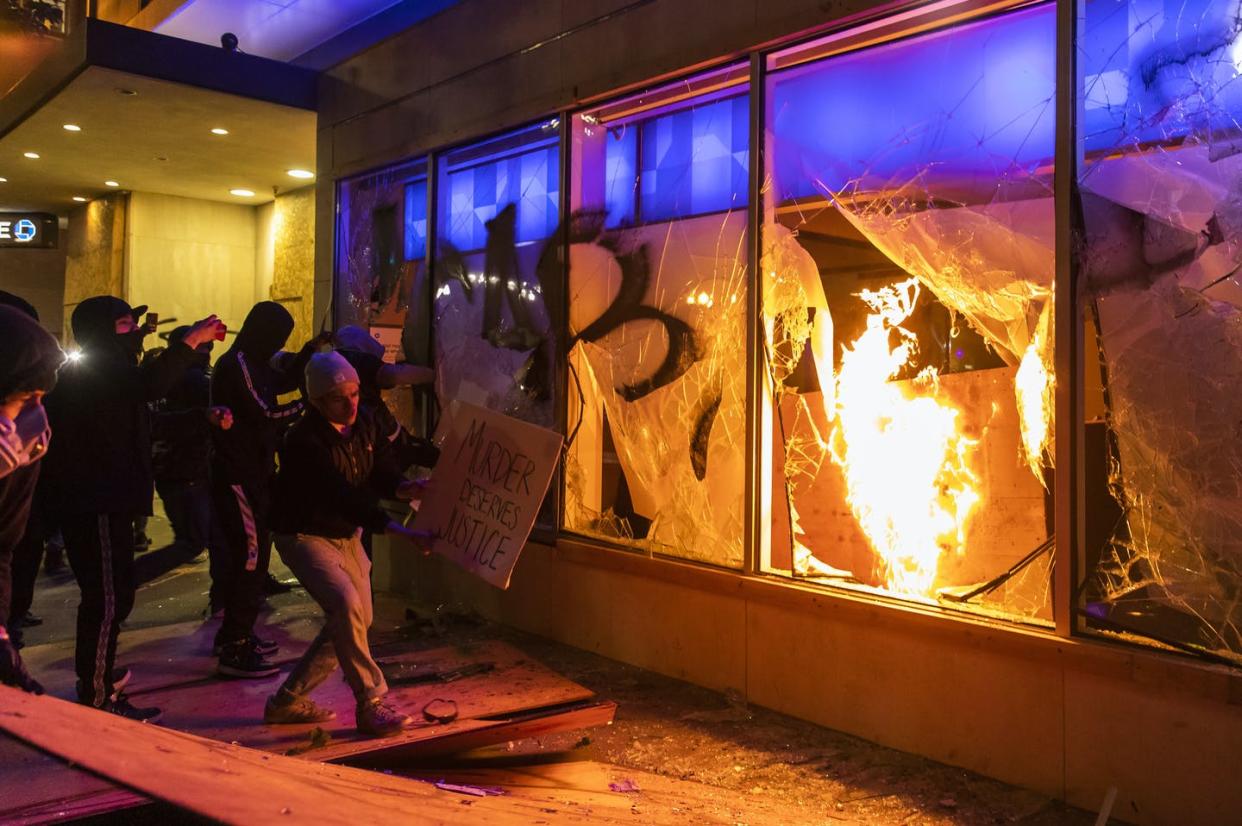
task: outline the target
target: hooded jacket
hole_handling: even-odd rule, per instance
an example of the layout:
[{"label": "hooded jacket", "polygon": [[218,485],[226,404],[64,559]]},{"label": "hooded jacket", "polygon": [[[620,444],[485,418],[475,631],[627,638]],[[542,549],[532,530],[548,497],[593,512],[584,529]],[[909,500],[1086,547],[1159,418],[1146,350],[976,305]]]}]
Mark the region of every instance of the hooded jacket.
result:
[{"label": "hooded jacket", "polygon": [[277,302],[265,301],[255,305],[248,314],[232,347],[218,359],[211,376],[211,405],[231,408],[234,425],[228,430],[213,429],[211,473],[214,481],[229,484],[244,484],[256,491],[268,484],[275,469],[275,451],[285,428],[301,414],[303,406],[301,400],[280,404],[277,396],[297,389],[301,363],[295,363],[286,371],[277,370],[270,361],[284,346],[294,326],[293,317]]},{"label": "hooded jacket", "polygon": [[43,467],[52,508],[63,514],[112,513],[134,515],[150,514],[153,495],[149,402],[162,398],[193,361],[194,351],[183,342],[170,346],[162,353],[138,367],[135,353],[115,331],[115,321],[134,312],[124,300],[110,296],[97,296],[81,302],[72,313],[71,328],[83,357],[63,367],[56,388],[44,399],[54,437]]},{"label": "hooded jacket", "polygon": [[379,431],[370,410],[360,407],[357,419],[346,436],[337,431],[319,411],[312,407],[286,434],[281,452],[280,470],[276,480],[271,519],[272,529],[278,533],[302,533],[331,538],[344,538],[352,535],[360,528],[382,533],[390,519],[380,505],[381,497],[393,497],[402,477],[386,438]]},{"label": "hooded jacket", "polygon": [[[205,414],[210,404],[210,353],[196,351],[193,362],[155,410],[153,438],[153,459],[154,473],[157,483],[206,483],[208,479],[212,428]],[[169,344],[181,342],[190,328],[182,325],[169,335]]]},{"label": "hooded jacket", "polygon": [[[0,399],[19,391],[49,390],[55,385],[57,369],[63,361],[63,355],[55,339],[37,323],[37,315],[32,307],[23,300],[8,293],[0,293],[0,348]],[[35,488],[43,462],[39,461],[19,468],[0,479],[0,626],[4,626],[9,618],[11,598],[11,563],[13,552],[25,532]]]}]

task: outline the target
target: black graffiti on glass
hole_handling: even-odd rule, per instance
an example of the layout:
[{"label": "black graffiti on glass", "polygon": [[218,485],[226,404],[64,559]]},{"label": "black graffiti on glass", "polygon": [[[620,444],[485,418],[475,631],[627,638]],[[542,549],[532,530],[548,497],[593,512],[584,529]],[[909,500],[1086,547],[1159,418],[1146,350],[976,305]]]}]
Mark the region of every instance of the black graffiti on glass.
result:
[{"label": "black graffiti on glass", "polygon": [[[485,225],[487,234],[482,282],[470,279],[463,254],[448,242],[441,242],[439,266],[442,283],[457,282],[468,302],[474,303],[477,288],[485,295],[480,336],[496,347],[532,352],[515,378],[521,390],[539,401],[551,399],[550,352],[568,352],[577,342],[597,342],[627,324],[644,320],[661,325],[669,343],[663,360],[649,376],[623,384],[615,390],[626,402],[634,402],[680,379],[702,356],[693,328],[685,321],[643,302],[650,285],[652,266],[647,244],[631,245],[626,230],[604,230],[605,212],[601,210],[580,210],[572,214],[543,246],[536,268],[539,295],[553,336],[566,329],[563,316],[563,263],[560,240],[566,233],[569,244],[592,244],[609,252],[621,271],[619,291],[605,310],[570,339],[556,342],[555,351],[548,331],[537,327],[519,270],[516,239],[516,206],[510,203]],[[706,388],[693,413],[690,460],[697,479],[704,480],[707,470],[707,444],[721,404],[721,387]],[[505,324],[504,308],[508,307],[511,323]]]}]

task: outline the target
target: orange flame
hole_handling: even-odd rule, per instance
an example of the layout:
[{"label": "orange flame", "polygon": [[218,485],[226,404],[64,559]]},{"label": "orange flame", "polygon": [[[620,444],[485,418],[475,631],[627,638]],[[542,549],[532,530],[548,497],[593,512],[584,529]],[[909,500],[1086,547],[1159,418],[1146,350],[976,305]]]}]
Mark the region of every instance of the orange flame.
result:
[{"label": "orange flame", "polygon": [[916,278],[875,291],[863,290],[859,295],[871,310],[864,333],[843,354],[836,385],[836,422],[830,445],[832,460],[842,469],[846,482],[848,503],[863,532],[887,567],[887,588],[903,594],[932,596],[940,559],[944,553],[964,554],[965,522],[980,499],[977,477],[970,467],[976,442],[957,431],[958,408],[940,398],[937,376],[929,367],[912,382],[892,381],[916,353],[915,335],[901,326],[911,314],[920,291]]}]

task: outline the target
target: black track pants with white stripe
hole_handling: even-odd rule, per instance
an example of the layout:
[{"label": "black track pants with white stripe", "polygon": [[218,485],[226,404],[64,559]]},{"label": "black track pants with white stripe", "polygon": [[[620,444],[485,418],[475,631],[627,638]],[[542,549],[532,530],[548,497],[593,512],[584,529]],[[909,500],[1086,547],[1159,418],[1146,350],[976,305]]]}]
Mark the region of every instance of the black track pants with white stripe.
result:
[{"label": "black track pants with white stripe", "polygon": [[271,550],[270,534],[268,528],[268,511],[270,499],[266,480],[260,484],[231,484],[218,480],[212,480],[212,496],[227,546],[228,590],[224,600],[225,615],[218,638],[223,642],[241,641],[251,635],[262,605],[264,584],[269,570]]},{"label": "black track pants with white stripe", "polygon": [[120,625],[133,609],[136,587],[134,573],[134,514],[73,514],[62,518],[62,530],[67,556],[81,592],[81,601],[78,609],[75,665],[78,678],[79,700],[101,707],[114,691],[111,680]]}]

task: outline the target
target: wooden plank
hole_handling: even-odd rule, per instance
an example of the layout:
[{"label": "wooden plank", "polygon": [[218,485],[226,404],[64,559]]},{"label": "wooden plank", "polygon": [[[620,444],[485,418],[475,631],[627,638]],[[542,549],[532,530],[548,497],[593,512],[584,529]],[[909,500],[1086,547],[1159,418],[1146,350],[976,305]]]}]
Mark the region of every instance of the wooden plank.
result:
[{"label": "wooden plank", "polygon": [[[452,824],[653,824],[767,822],[793,823],[814,820],[816,814],[776,801],[754,799],[726,790],[593,763],[577,763],[517,769],[428,773],[426,778],[502,787],[506,795],[478,797],[438,789],[432,783],[348,767],[289,758],[130,721],[47,697],[36,697],[0,688],[0,730],[135,790],[227,824],[287,824],[298,819],[323,824],[342,824],[403,822]],[[609,787],[614,783],[631,790],[625,793]]]},{"label": "wooden plank", "polygon": [[0,692],[0,730],[127,787],[227,824],[287,824],[298,819],[345,826],[373,822],[528,824],[532,823],[633,824],[634,817],[626,797],[621,795],[613,811],[601,811],[597,806],[566,800],[554,813],[540,801],[511,796],[476,798],[440,791],[430,784],[360,769],[289,758],[127,720],[49,697],[37,697],[4,687]]},{"label": "wooden plank", "polygon": [[[332,678],[314,693],[315,701],[338,712],[337,720],[322,724],[268,726],[261,721],[265,699],[278,688],[283,677],[277,676],[264,680],[230,681],[188,685],[143,695],[142,702],[163,708],[162,725],[216,739],[282,754],[307,743],[313,730],[320,727],[331,736],[331,744],[314,752],[315,760],[332,760],[402,743],[423,741],[460,730],[468,721],[586,700],[593,696],[591,691],[561,677],[511,646],[494,641],[463,648],[453,647],[391,655],[383,660],[398,662],[415,673],[442,673],[475,664],[492,664],[493,670],[453,682],[392,686],[386,701],[414,716],[419,726],[382,741],[359,735],[355,728],[353,695],[341,679]],[[454,700],[458,706],[458,721],[447,726],[421,722],[422,707],[434,699]]]},{"label": "wooden plank", "polygon": [[[331,736],[329,745],[304,753],[307,759],[321,762],[342,760],[373,752],[442,755],[516,739],[610,723],[615,706],[608,703],[586,703],[592,692],[567,680],[503,643],[488,643],[463,648],[451,647],[418,652],[400,651],[404,646],[392,644],[377,647],[389,654],[381,660],[398,664],[403,674],[438,674],[476,665],[488,665],[490,670],[449,683],[434,682],[394,687],[389,698],[416,716],[432,698],[452,699],[458,703],[459,719],[447,725],[423,724],[396,737],[379,740],[360,737],[354,729],[352,696],[342,681],[334,680],[315,693],[319,701],[338,710],[339,719],[323,727]],[[280,684],[280,676],[261,681],[232,681],[192,679],[192,671],[172,671],[183,675],[182,683],[141,693],[136,702],[164,708],[163,724],[228,742],[234,742],[281,753],[308,743],[315,725],[267,727],[261,723],[264,699]],[[10,744],[0,744],[0,762],[5,778],[0,819],[17,818],[22,812],[56,811],[73,803],[87,813],[107,811],[107,806],[141,805],[143,799],[28,750],[16,751]],[[198,637],[210,645],[197,622],[133,635],[135,643],[149,655],[157,648],[175,653],[178,646],[193,648]]]}]

